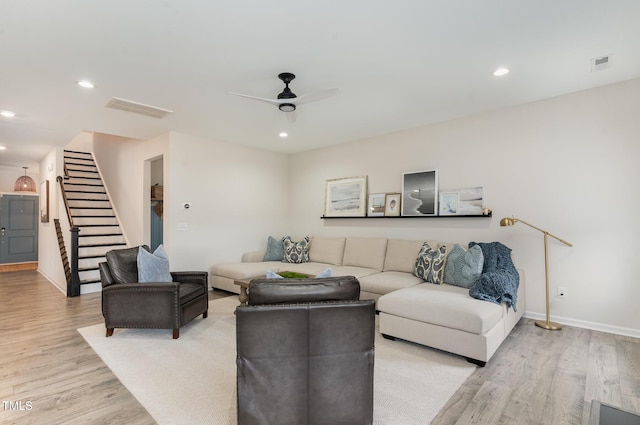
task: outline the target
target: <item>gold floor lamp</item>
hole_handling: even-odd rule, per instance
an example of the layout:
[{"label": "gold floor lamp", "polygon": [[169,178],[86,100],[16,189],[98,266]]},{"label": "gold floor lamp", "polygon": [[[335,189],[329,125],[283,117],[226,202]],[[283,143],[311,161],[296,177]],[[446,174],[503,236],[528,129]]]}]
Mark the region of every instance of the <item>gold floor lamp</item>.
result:
[{"label": "gold floor lamp", "polygon": [[562,326],[558,323],[550,321],[549,306],[549,282],[548,259],[548,238],[549,236],[572,248],[572,244],[546,231],[517,218],[503,218],[500,222],[500,226],[511,226],[518,222],[522,223],[543,233],[544,235],[545,268],[546,299],[546,320],[538,320],[534,322],[536,326],[549,330],[561,330]]}]

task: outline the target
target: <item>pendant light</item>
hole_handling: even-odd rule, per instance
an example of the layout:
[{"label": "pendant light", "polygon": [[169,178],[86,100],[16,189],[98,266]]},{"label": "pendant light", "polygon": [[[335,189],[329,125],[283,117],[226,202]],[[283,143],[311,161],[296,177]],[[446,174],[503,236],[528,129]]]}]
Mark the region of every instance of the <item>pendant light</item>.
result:
[{"label": "pendant light", "polygon": [[26,175],[28,167],[22,167],[25,171],[25,175],[18,178],[15,183],[14,190],[16,192],[36,192],[36,186],[34,180],[30,177]]}]

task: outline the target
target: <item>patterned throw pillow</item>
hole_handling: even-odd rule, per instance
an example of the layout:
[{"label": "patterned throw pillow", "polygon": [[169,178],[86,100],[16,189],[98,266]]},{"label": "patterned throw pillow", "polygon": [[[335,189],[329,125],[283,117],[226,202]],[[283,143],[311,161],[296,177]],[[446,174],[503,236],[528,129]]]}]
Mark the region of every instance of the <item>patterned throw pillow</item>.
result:
[{"label": "patterned throw pillow", "polygon": [[441,284],[443,280],[444,269],[446,257],[446,245],[442,245],[439,249],[435,250],[426,242],[425,242],[419,251],[414,270],[414,275],[428,282],[436,284]]},{"label": "patterned throw pillow", "polygon": [[444,283],[450,284],[467,288],[473,287],[482,273],[484,260],[482,249],[477,245],[465,250],[460,244],[455,244],[447,257],[444,275]]},{"label": "patterned throw pillow", "polygon": [[292,241],[291,237],[287,236],[283,238],[284,252],[284,257],[283,262],[290,263],[302,263],[309,262],[309,255],[310,239],[308,236],[301,240],[302,241],[294,242]]}]

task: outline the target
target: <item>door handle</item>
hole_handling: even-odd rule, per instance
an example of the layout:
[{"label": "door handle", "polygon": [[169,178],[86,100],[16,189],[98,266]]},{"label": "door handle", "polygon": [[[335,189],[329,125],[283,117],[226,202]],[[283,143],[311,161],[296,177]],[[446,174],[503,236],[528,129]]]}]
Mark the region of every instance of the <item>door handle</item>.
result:
[{"label": "door handle", "polygon": [[3,236],[5,235],[5,227],[2,227],[0,230],[0,235]]}]

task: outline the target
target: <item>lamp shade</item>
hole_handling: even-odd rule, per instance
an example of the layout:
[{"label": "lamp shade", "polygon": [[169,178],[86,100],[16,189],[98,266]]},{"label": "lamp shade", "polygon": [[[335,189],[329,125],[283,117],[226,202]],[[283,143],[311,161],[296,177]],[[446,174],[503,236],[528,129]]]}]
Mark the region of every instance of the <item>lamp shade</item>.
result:
[{"label": "lamp shade", "polygon": [[517,220],[518,219],[512,218],[502,218],[499,225],[504,227],[506,226],[510,226],[514,225]]},{"label": "lamp shade", "polygon": [[25,171],[25,175],[18,178],[15,183],[14,188],[14,192],[36,192],[36,185],[34,180],[30,177],[26,175],[26,171],[29,167],[23,167]]}]

